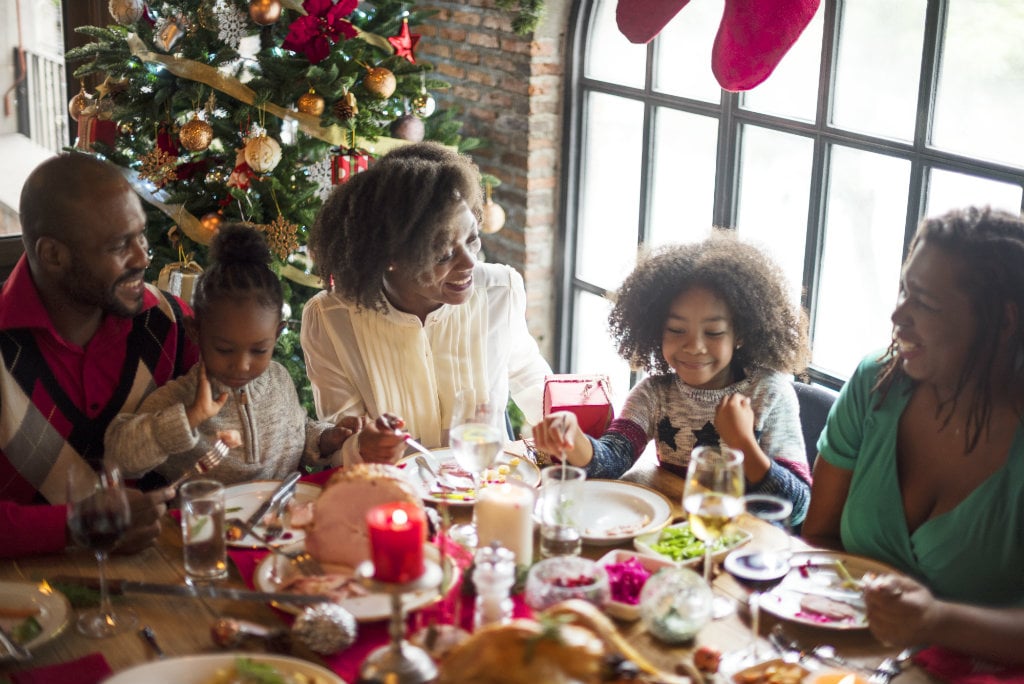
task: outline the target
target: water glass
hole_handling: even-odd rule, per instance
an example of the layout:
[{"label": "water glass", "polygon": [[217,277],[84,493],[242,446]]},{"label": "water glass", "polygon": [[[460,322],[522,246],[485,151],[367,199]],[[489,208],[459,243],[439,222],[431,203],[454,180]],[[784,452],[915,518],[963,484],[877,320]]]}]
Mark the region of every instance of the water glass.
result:
[{"label": "water glass", "polygon": [[179,490],[181,501],[181,525],[184,547],[184,565],[188,582],[202,582],[224,578],[227,574],[224,489],[222,484],[214,480],[200,479],[186,482]]},{"label": "water glass", "polygon": [[551,466],[542,471],[539,510],[541,537],[540,555],[544,558],[566,555],[579,555],[582,548],[582,533],[585,522],[582,518],[582,507],[586,472],[581,468],[564,464],[560,466]]}]

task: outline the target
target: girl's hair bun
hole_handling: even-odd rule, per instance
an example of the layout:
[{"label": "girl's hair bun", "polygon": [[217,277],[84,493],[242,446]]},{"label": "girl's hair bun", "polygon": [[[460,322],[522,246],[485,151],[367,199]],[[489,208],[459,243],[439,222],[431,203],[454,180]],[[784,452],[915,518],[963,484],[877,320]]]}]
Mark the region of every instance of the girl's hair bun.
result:
[{"label": "girl's hair bun", "polygon": [[272,257],[264,234],[251,226],[239,223],[229,223],[221,226],[214,236],[211,242],[211,250],[210,254],[213,261],[226,265],[231,263],[268,265],[271,261]]}]

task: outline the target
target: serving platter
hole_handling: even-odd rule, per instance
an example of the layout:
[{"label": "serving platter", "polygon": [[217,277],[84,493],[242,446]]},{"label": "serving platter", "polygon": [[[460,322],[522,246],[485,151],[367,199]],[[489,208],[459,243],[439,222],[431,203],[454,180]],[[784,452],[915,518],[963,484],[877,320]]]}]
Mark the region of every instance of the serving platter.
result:
[{"label": "serving platter", "polygon": [[329,684],[346,684],[344,680],[324,667],[295,657],[241,652],[227,652],[215,654],[184,656],[157,660],[124,670],[105,680],[103,684],[137,684],[141,682],[148,684],[206,684],[213,681],[218,672],[230,670],[238,658],[246,658],[260,664],[272,666],[283,676],[303,675],[313,681]]},{"label": "serving platter", "polygon": [[[30,617],[34,618],[41,628],[40,633],[23,645],[32,652],[60,635],[67,626],[71,612],[69,601],[63,594],[46,583],[0,581],[0,623],[9,633],[18,625]],[[0,652],[0,662],[12,659],[11,655],[5,652]]]},{"label": "serving platter", "polygon": [[[225,487],[225,518],[238,518],[245,520],[261,506],[272,494],[282,482],[273,480],[259,480]],[[302,504],[314,501],[319,495],[322,489],[319,485],[301,481],[296,484],[292,505]],[[280,542],[297,542],[305,539],[305,531],[286,524],[279,539]],[[265,544],[248,534],[237,540],[228,540],[228,545],[237,548],[263,548]],[[266,528],[261,520],[254,527],[259,534]],[[286,514],[285,523],[290,519]]]},{"label": "serving platter", "polygon": [[[419,456],[426,458],[420,454],[413,454],[402,459],[397,464],[406,480],[417,489],[423,501],[436,504],[444,502],[453,506],[472,506],[476,500],[471,477],[460,469],[455,461],[454,454],[450,448],[431,450],[433,468],[440,473],[440,479],[450,486],[449,490],[442,489],[436,479],[417,466],[415,459]],[[517,479],[532,487],[538,486],[540,482],[540,469],[529,459],[513,453],[501,452],[490,469],[489,480],[494,481]]]}]

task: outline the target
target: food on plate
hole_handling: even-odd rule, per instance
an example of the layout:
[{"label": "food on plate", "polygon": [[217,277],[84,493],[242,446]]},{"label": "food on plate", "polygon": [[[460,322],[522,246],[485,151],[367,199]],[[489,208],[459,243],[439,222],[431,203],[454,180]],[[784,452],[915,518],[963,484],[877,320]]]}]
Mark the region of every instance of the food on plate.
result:
[{"label": "food on plate", "polygon": [[324,575],[310,576],[296,575],[286,579],[281,588],[284,590],[307,595],[329,595],[334,602],[339,603],[349,598],[368,595],[367,589],[356,578],[349,574],[337,573],[329,573]]},{"label": "food on plate", "polygon": [[589,537],[601,537],[599,536],[612,537],[627,536],[635,534],[647,526],[651,521],[650,516],[645,514],[641,520],[631,523],[619,525],[607,528],[595,529],[588,528],[584,530],[584,534]]},{"label": "food on plate", "polygon": [[645,568],[637,558],[633,556],[622,562],[606,564],[604,568],[608,576],[612,599],[630,605],[637,605],[642,588],[652,573]]},{"label": "food on plate", "polygon": [[827,622],[850,621],[858,619],[863,615],[858,609],[848,604],[818,595],[803,595],[800,600],[800,607],[802,611]]},{"label": "food on plate", "polygon": [[737,684],[798,684],[810,671],[795,663],[788,663],[780,659],[775,659],[749,667],[735,674],[732,680]]},{"label": "food on plate", "polygon": [[34,616],[30,616],[20,622],[10,629],[10,633],[14,641],[20,644],[26,644],[40,635],[43,631],[43,627]]},{"label": "food on plate", "polygon": [[266,663],[261,663],[245,657],[236,658],[232,666],[220,669],[203,684],[330,684],[329,680],[315,675],[309,675],[299,672],[284,672],[279,668]]},{"label": "food on plate", "polygon": [[[673,526],[664,529],[655,544],[651,545],[653,550],[678,562],[702,557],[704,553],[704,543],[695,536],[688,525],[684,526]],[[714,542],[712,551],[723,549],[735,544],[742,539],[742,535],[736,534],[726,534]]]},{"label": "food on plate", "polygon": [[720,665],[722,655],[720,651],[706,645],[698,648],[695,652],[693,658],[695,667],[702,672],[713,673],[717,673]]},{"label": "food on plate", "polygon": [[35,616],[39,614],[39,607],[35,605],[25,605],[21,606],[0,606],[0,619],[23,619]]},{"label": "food on plate", "polygon": [[[363,561],[370,559],[369,535],[365,519],[367,511],[375,505],[393,502],[406,502],[421,507],[420,499],[414,487],[404,479],[400,470],[393,466],[381,464],[357,464],[340,470],[331,476],[314,503],[311,519],[306,527],[306,551],[323,564],[354,568]],[[292,516],[292,524],[297,525],[296,516]]]}]

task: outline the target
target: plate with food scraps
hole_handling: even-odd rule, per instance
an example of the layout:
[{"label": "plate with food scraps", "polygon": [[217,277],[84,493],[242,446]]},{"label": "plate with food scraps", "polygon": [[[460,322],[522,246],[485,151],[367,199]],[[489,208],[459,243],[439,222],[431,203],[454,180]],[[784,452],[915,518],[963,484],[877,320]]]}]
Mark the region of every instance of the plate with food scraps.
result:
[{"label": "plate with food scraps", "polygon": [[[68,624],[71,609],[68,599],[60,592],[44,581],[39,583],[1,581],[0,586],[0,624],[16,641],[24,646],[31,652],[58,636]],[[0,648],[0,662],[13,658],[11,654]]]},{"label": "plate with food scraps", "polygon": [[672,508],[670,500],[661,493],[642,485],[626,481],[597,479],[585,481],[582,486],[583,495],[579,519],[585,522],[582,532],[583,541],[593,545],[612,545],[632,539],[636,536],[654,532],[667,525],[671,518]]},{"label": "plate with food scraps", "polygon": [[[269,498],[282,482],[273,480],[260,480],[225,487],[225,517],[246,520]],[[296,483],[294,494],[287,507],[289,511],[294,507],[313,502],[321,492],[321,485],[301,481]],[[305,538],[305,531],[301,528],[289,526],[290,516],[286,510],[283,532],[275,541],[282,543],[299,542]],[[264,544],[249,534],[236,540],[228,539],[227,545],[238,548],[264,548]],[[270,513],[254,525],[255,532],[262,534],[270,520]]]},{"label": "plate with food scraps", "polygon": [[[700,564],[704,555],[704,542],[698,539],[690,529],[688,522],[681,522],[666,527],[656,532],[639,536],[634,539],[634,546],[638,552],[662,558],[666,558],[681,566],[695,566]],[[718,563],[732,550],[747,543],[752,538],[752,534],[734,525],[726,530],[726,534],[714,543],[712,549],[712,557]]]},{"label": "plate with food scraps", "polygon": [[762,595],[761,605],[762,609],[780,618],[799,623],[831,630],[851,630],[867,628],[866,610],[861,587],[865,574],[901,574],[889,566],[874,560],[840,552],[814,551],[794,553],[790,561],[791,569],[779,585]]},{"label": "plate with food scraps", "polygon": [[218,682],[257,681],[289,683],[306,682],[313,684],[345,684],[344,680],[323,666],[290,656],[256,653],[228,652],[215,654],[193,655],[157,660],[135,666],[117,673],[105,681],[105,684],[136,684],[141,681],[150,684],[210,684]]},{"label": "plate with food scraps", "polygon": [[[450,505],[461,506],[470,506],[475,503],[476,497],[472,475],[460,467],[455,461],[453,452],[450,448],[432,450],[433,463],[429,464],[441,475],[436,479],[417,465],[415,460],[417,456],[427,458],[421,454],[415,453],[400,460],[397,465],[401,469],[407,481],[416,487],[425,502],[437,503],[446,502]],[[536,487],[540,481],[540,470],[533,462],[522,456],[503,451],[497,458],[493,466],[484,471],[482,480],[484,485],[502,483],[510,479],[517,479],[532,487]],[[442,489],[441,482],[446,486]]]},{"label": "plate with food scraps", "polygon": [[[277,554],[269,554],[258,563],[253,575],[253,583],[256,589],[266,592],[291,592],[305,594],[324,594],[333,598],[334,602],[348,610],[360,622],[370,622],[391,618],[391,594],[369,592],[360,582],[351,567],[323,564],[325,574],[317,576],[304,576],[285,558]],[[407,611],[419,609],[435,602],[441,598],[438,587],[434,586],[402,594],[403,609]],[[445,556],[446,586],[451,587],[457,581],[459,571],[451,556]],[[424,545],[424,558],[440,564],[440,550],[434,544],[428,543]],[[276,608],[297,615],[305,607],[287,603],[275,603]],[[287,552],[300,551],[304,546],[302,542],[281,548]]]}]

